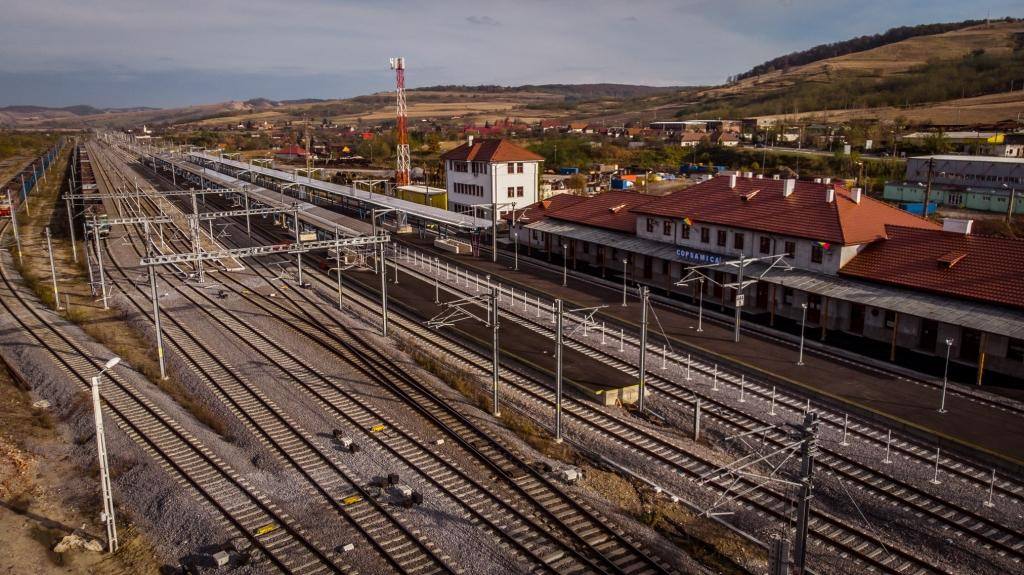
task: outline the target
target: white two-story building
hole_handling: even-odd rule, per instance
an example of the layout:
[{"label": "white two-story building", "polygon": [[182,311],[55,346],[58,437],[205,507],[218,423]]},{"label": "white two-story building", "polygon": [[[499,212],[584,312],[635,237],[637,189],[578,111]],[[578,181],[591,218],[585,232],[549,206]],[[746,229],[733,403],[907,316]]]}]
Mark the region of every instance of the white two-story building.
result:
[{"label": "white two-story building", "polygon": [[[474,141],[472,135],[465,143],[445,153],[441,157],[446,173],[448,210],[459,212],[473,211],[474,206],[515,203],[516,208],[533,204],[540,199],[538,185],[543,157],[503,139],[482,139]],[[503,213],[512,210],[511,204],[499,209]]]}]

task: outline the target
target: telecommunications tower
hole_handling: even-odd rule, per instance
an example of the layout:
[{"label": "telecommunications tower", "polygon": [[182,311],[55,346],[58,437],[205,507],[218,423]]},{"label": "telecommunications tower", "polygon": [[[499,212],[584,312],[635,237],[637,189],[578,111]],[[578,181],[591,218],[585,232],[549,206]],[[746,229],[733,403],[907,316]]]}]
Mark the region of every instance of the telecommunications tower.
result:
[{"label": "telecommunications tower", "polygon": [[403,57],[390,58],[390,68],[396,71],[396,78],[397,94],[396,98],[397,112],[396,180],[396,186],[402,186],[410,184],[410,175],[411,165],[407,129],[407,110],[405,94],[405,66]]}]

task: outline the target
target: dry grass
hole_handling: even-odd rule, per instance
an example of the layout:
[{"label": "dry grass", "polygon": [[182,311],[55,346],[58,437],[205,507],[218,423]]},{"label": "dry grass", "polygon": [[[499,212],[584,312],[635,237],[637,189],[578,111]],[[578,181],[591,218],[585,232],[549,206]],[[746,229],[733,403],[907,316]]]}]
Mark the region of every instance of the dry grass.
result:
[{"label": "dry grass", "polygon": [[[431,373],[465,397],[476,407],[489,412],[491,408],[491,395],[482,389],[477,378],[467,371],[433,355],[426,351],[415,342],[405,338],[402,347],[420,367]],[[499,418],[506,428],[513,432],[533,448],[551,458],[574,464],[580,459],[577,453],[565,443],[556,443],[550,433],[539,427],[530,419],[506,409]]]}]

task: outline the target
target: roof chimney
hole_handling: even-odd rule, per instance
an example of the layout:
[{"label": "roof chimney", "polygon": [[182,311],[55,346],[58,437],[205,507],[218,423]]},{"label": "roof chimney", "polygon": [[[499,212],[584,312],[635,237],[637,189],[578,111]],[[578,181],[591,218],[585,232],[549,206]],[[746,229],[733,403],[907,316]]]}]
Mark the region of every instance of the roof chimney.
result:
[{"label": "roof chimney", "polygon": [[467,138],[467,145],[472,148],[474,137],[473,135],[468,135]]},{"label": "roof chimney", "polygon": [[822,179],[820,178],[814,178],[813,181],[814,183],[818,184],[822,183]]},{"label": "roof chimney", "polygon": [[860,203],[862,195],[862,188],[858,187],[854,187],[856,188],[852,188],[851,193],[853,201],[858,204]]},{"label": "roof chimney", "polygon": [[822,183],[826,184],[830,184],[831,182],[831,177],[826,177],[822,179]]},{"label": "roof chimney", "polygon": [[729,188],[731,189],[735,189],[737,180],[737,177],[735,173],[729,175]]},{"label": "roof chimney", "polygon": [[758,179],[763,179],[763,174],[759,174],[755,177]]},{"label": "roof chimney", "polygon": [[744,173],[744,177],[749,179],[753,177],[753,173],[749,171]]},{"label": "roof chimney", "polygon": [[780,175],[778,174],[774,174],[772,177],[773,180],[778,180],[780,179]]},{"label": "roof chimney", "polygon": [[794,179],[788,178],[784,180],[783,192],[783,196],[786,197],[790,196],[793,193],[795,189],[796,180]]},{"label": "roof chimney", "polygon": [[833,203],[835,199],[835,189],[830,187],[826,191],[826,202],[829,203]]}]

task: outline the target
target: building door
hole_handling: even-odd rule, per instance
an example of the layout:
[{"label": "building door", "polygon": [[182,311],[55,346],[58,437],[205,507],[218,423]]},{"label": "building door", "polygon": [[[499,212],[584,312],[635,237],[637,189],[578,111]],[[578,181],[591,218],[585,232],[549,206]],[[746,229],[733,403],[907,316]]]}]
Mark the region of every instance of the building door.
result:
[{"label": "building door", "polygon": [[976,362],[979,358],[981,334],[978,330],[963,328],[961,332],[961,340],[960,344],[959,357],[964,360],[972,362]]},{"label": "building door", "polygon": [[650,256],[644,256],[643,273],[643,279],[650,279],[652,276],[653,258]]},{"label": "building door", "polygon": [[807,303],[808,307],[807,312],[807,318],[810,323],[815,324],[819,324],[821,319],[821,298],[819,294],[808,293],[807,298]]},{"label": "building door", "polygon": [[921,322],[918,341],[918,348],[928,352],[934,352],[936,348],[937,338],[938,324],[935,320],[924,318]]},{"label": "building door", "polygon": [[604,256],[605,246],[603,245],[598,245],[597,247],[596,262],[599,267],[603,268],[605,264],[604,260]]},{"label": "building door", "polygon": [[863,334],[865,319],[865,308],[864,304],[854,303],[851,304],[850,321],[850,325],[849,332],[857,334]]},{"label": "building door", "polygon": [[769,306],[768,301],[769,299],[770,285],[764,282],[760,282],[757,284],[756,297],[756,307],[759,309],[767,309]]}]

